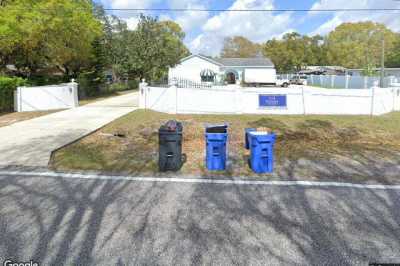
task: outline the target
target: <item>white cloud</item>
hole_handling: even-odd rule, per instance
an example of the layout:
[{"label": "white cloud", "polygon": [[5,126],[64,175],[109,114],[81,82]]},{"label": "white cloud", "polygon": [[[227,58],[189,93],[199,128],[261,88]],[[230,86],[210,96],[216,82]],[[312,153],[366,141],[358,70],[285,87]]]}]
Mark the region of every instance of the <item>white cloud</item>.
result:
[{"label": "white cloud", "polygon": [[[281,34],[291,25],[291,13],[288,12],[277,14],[262,12],[222,12],[207,20],[207,21],[202,28],[203,32],[189,44],[190,49],[195,52],[216,55],[220,52],[225,37],[237,35],[243,36],[254,42],[263,42]],[[273,0],[236,0],[229,9],[274,9]]]},{"label": "white cloud", "polygon": [[124,19],[127,24],[128,29],[130,30],[134,30],[136,29],[139,22],[139,17],[129,17],[131,18]]},{"label": "white cloud", "polygon": [[125,9],[144,9],[153,7],[154,5],[158,3],[163,0],[102,0],[108,2],[108,6],[109,6],[114,9],[122,9],[113,11],[113,14],[121,18],[125,19],[137,16],[141,13],[145,13],[147,14],[148,12],[132,10],[122,10]]},{"label": "white cloud", "polygon": [[319,34],[320,35],[324,35],[328,33],[334,29],[338,26],[343,23],[343,22],[340,16],[336,16],[319,26],[317,29],[310,33],[310,35],[315,35]]},{"label": "white cloud", "polygon": [[[200,12],[187,11],[183,12],[180,12],[173,16],[173,14],[163,13],[158,16],[161,21],[168,20],[172,20],[179,24],[184,31],[188,32],[197,27],[203,24],[208,18],[208,12]],[[151,8],[162,0],[108,0],[111,7],[115,9],[142,8]],[[183,8],[204,9],[207,7],[202,4],[207,4],[207,1],[195,0],[168,0],[167,4],[169,8]],[[127,22],[129,29],[135,29],[137,25],[138,21],[138,12],[132,11],[118,11],[117,14]]]},{"label": "white cloud", "polygon": [[202,25],[208,18],[208,12],[203,12],[185,11],[180,15],[176,17],[175,22],[179,24],[182,28],[183,30],[187,32],[197,27]]},{"label": "white cloud", "polygon": [[152,7],[150,6],[158,1],[156,0],[110,0],[109,2],[111,7],[116,9],[133,8],[147,8]]},{"label": "white cloud", "polygon": [[202,5],[207,6],[211,3],[210,2],[209,0],[167,0],[168,4],[168,6],[175,9],[192,7],[196,5]]},{"label": "white cloud", "polygon": [[[345,22],[352,22],[365,21],[369,20],[382,23],[394,31],[400,31],[400,21],[398,12],[380,12],[376,11],[366,12],[348,12],[338,11],[333,14],[332,18],[316,28],[311,34],[326,34],[342,23]],[[361,0],[357,1],[341,0],[330,1],[324,0],[320,0],[313,4],[312,9],[334,9],[339,7],[348,9],[361,8],[365,9],[372,8],[400,8],[400,2],[391,0]],[[309,17],[321,14],[323,12],[309,12]]]},{"label": "white cloud", "polygon": [[173,21],[172,17],[170,15],[166,14],[162,14],[158,17],[160,21],[171,21],[171,20]]},{"label": "white cloud", "polygon": [[[205,11],[200,12],[190,11],[186,11],[182,12],[176,13],[175,22],[179,24],[182,28],[186,32],[190,31],[195,28],[200,26],[209,18],[209,13]],[[175,9],[207,9],[209,1],[195,0],[168,0],[168,7]]]},{"label": "white cloud", "polygon": [[280,33],[280,34],[273,35],[271,39],[273,38],[274,39],[282,40],[285,34],[296,32],[298,32],[294,29],[287,29],[289,30],[285,30],[285,31]]}]

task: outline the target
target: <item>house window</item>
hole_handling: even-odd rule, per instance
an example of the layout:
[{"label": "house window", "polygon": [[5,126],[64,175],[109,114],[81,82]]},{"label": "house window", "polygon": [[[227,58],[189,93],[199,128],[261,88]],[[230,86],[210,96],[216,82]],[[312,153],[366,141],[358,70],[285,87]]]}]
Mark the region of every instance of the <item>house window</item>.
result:
[{"label": "house window", "polygon": [[202,70],[200,74],[201,80],[203,82],[213,82],[215,81],[215,77],[216,75],[214,71],[213,73],[213,71],[209,69],[204,69],[206,70]]}]

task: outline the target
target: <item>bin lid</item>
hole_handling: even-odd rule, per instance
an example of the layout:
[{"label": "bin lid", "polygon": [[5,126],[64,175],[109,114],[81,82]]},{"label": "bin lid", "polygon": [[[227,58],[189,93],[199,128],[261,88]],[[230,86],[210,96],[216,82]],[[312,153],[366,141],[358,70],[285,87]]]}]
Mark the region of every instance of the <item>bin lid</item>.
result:
[{"label": "bin lid", "polygon": [[227,132],[228,124],[224,123],[225,124],[205,124],[206,133],[225,133]]},{"label": "bin lid", "polygon": [[165,124],[160,127],[160,131],[173,132],[181,132],[183,127],[182,128],[182,123],[178,122],[175,120],[170,120],[165,123]]},{"label": "bin lid", "polygon": [[254,135],[269,135],[272,133],[265,131],[250,131],[249,134]]},{"label": "bin lid", "polygon": [[254,132],[249,132],[250,137],[253,138],[259,139],[261,141],[272,141],[270,142],[274,143],[276,139],[276,134],[272,132],[252,131]]}]

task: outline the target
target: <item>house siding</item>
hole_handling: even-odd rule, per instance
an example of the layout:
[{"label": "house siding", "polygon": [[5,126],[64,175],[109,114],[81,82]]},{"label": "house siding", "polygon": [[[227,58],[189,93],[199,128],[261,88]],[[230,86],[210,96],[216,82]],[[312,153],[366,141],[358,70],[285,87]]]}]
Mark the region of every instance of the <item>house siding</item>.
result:
[{"label": "house siding", "polygon": [[199,57],[193,57],[189,59],[184,61],[178,65],[173,68],[169,68],[169,79],[176,78],[182,78],[197,82],[201,82],[200,72],[205,69],[209,69],[215,72],[216,73],[220,73],[220,68],[219,66]]}]

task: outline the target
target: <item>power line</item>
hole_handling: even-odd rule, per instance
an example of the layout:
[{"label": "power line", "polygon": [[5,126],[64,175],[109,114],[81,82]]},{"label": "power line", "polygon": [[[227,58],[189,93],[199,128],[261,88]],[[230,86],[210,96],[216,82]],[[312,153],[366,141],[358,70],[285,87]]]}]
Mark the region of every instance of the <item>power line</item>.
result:
[{"label": "power line", "polygon": [[186,11],[195,12],[389,12],[400,11],[400,8],[359,8],[343,9],[337,8],[339,9],[209,9],[187,8],[104,8],[104,10],[109,11],[149,11],[172,12],[188,12]]},{"label": "power line", "polygon": [[[261,12],[322,12],[376,12],[399,12],[400,8],[349,8],[323,9],[212,9],[190,8],[102,8],[106,11],[125,11],[148,12]],[[33,7],[29,8],[10,8],[13,10],[30,10],[47,11],[56,10],[58,9],[46,8],[39,8],[37,9]],[[82,10],[77,8],[73,10]]]}]

